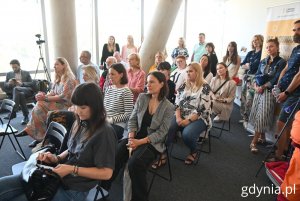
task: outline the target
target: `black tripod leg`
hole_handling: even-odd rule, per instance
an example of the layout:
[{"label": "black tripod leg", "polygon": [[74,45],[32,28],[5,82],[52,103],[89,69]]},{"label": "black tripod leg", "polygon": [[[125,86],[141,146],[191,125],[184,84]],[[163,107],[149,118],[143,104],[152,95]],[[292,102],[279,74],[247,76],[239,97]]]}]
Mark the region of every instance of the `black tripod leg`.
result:
[{"label": "black tripod leg", "polygon": [[300,100],[299,98],[293,110],[289,116],[286,122],[280,132],[275,143],[273,145],[271,149],[266,156],[262,162],[255,176],[256,177],[257,177],[264,165],[266,160],[271,154],[277,144],[285,129],[286,129],[290,122],[293,116],[296,112],[298,108],[300,101]]}]

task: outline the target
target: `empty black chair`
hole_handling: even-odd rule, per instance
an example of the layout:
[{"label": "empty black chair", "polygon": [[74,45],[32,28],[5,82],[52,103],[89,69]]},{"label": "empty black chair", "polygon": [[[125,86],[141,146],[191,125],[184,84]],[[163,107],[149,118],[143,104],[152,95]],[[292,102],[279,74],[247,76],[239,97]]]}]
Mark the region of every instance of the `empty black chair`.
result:
[{"label": "empty black chair", "polygon": [[[2,102],[1,106],[0,111],[8,111],[9,113],[9,118],[7,123],[4,123],[4,122],[0,116],[0,120],[1,122],[0,129],[0,137],[2,137],[0,148],[1,150],[5,137],[7,136],[17,154],[21,156],[25,161],[26,159],[26,157],[22,149],[18,140],[15,135],[17,132],[18,134],[18,130],[11,126],[11,115],[13,111],[15,104],[15,102],[11,100],[7,99],[4,99]],[[11,134],[15,140],[20,151],[20,152],[17,150],[16,146],[13,141],[11,137]]]},{"label": "empty black chair", "polygon": [[42,147],[43,147],[47,145],[51,144],[55,147],[56,151],[56,153],[59,153],[61,147],[63,143],[65,135],[66,135],[67,131],[65,127],[59,123],[52,121],[49,125],[45,135],[44,139],[42,143]]}]

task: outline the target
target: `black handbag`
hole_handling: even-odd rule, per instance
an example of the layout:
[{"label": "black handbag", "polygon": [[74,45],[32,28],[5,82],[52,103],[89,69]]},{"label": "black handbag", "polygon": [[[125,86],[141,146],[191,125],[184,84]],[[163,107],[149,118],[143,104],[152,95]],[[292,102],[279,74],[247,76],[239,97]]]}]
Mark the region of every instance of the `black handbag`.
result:
[{"label": "black handbag", "polygon": [[43,153],[49,151],[53,151],[53,146],[47,146],[42,148],[42,149],[31,155],[29,159],[26,163],[23,169],[21,174],[23,187],[28,200],[31,201],[51,201],[61,184],[61,179],[59,175],[52,171],[53,167],[41,164],[42,163],[36,160],[39,153]]}]

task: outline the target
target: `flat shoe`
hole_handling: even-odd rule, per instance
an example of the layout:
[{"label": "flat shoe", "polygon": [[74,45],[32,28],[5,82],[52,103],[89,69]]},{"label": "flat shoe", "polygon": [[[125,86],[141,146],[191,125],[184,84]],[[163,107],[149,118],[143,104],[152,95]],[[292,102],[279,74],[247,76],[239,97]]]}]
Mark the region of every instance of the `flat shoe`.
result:
[{"label": "flat shoe", "polygon": [[37,144],[40,143],[39,141],[35,140],[33,141],[27,146],[33,148],[34,146],[35,148]]},{"label": "flat shoe", "polygon": [[15,135],[17,137],[21,137],[28,136],[28,133],[24,130],[19,133]]}]

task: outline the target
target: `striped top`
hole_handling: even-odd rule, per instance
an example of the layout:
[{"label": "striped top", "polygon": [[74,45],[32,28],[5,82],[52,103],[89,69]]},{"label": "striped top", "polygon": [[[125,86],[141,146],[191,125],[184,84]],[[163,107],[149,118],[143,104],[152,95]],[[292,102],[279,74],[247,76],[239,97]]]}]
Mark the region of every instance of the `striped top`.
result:
[{"label": "striped top", "polygon": [[114,88],[116,87],[112,86],[107,89],[107,90],[104,97],[104,105],[107,113],[107,117],[112,118],[114,124],[122,127],[125,128],[127,122],[130,116],[133,109],[133,95],[131,91],[128,87],[118,88]]}]

